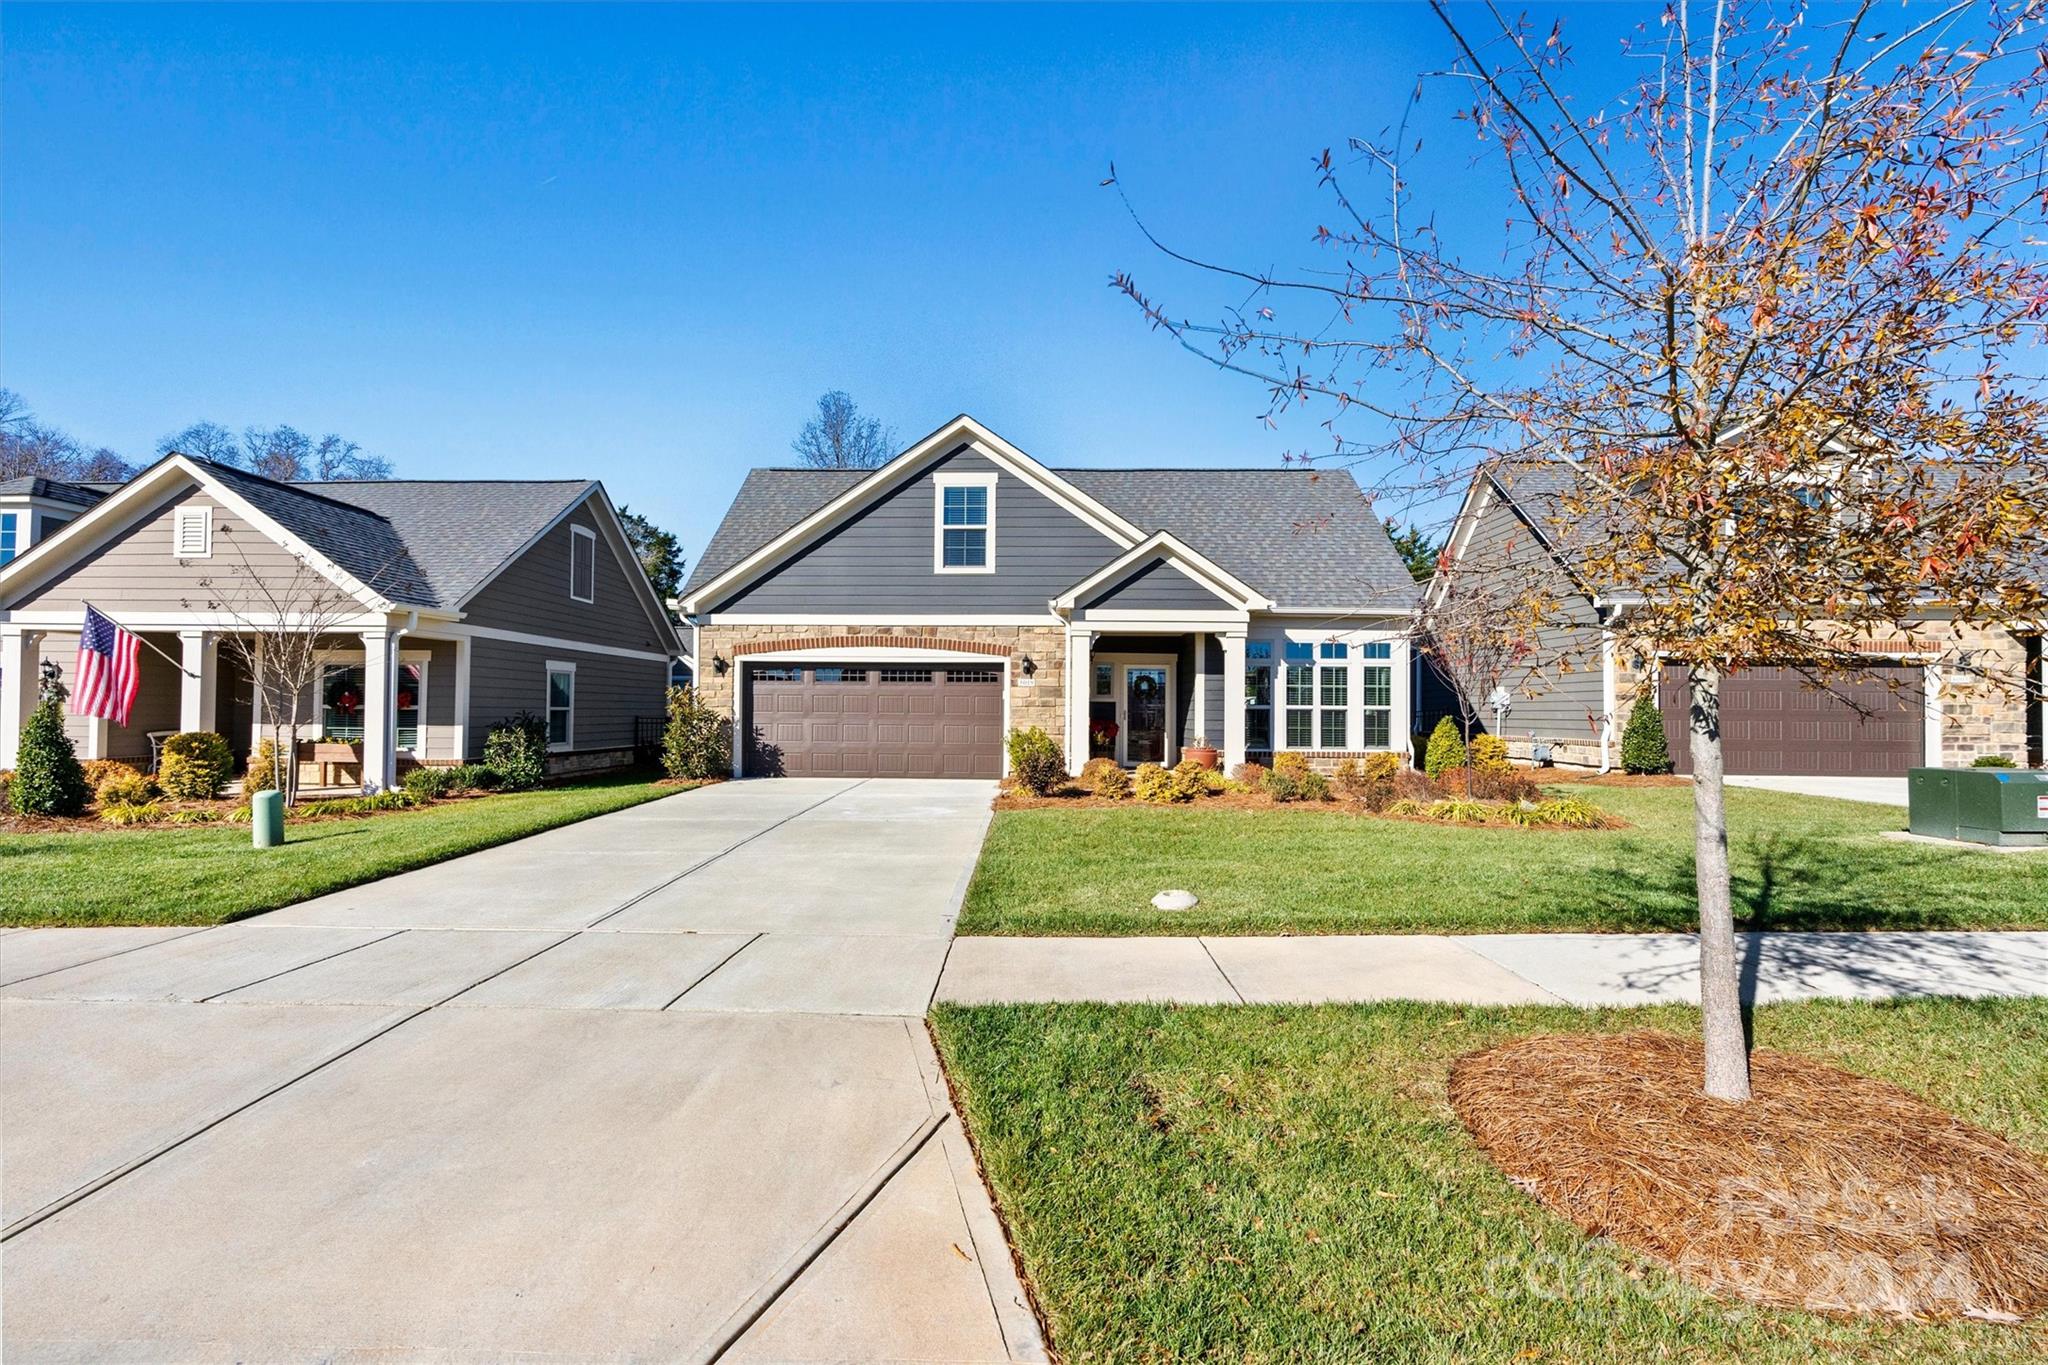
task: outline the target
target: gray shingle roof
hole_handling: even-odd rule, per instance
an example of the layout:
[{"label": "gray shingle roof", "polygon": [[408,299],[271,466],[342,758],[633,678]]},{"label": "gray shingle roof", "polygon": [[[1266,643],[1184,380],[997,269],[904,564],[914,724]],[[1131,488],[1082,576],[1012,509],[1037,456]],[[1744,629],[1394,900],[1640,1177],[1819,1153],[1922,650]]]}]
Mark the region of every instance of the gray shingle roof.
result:
[{"label": "gray shingle roof", "polygon": [[93,486],[35,476],[26,476],[0,481],[0,496],[25,497],[36,497],[88,506],[95,504],[105,496],[105,492]]},{"label": "gray shingle roof", "polygon": [[[432,594],[426,599],[411,597],[373,583],[388,595],[424,605],[453,607],[494,574],[503,563],[568,508],[597,487],[592,480],[555,481],[389,481],[306,483],[281,486],[345,505],[384,524],[403,553],[403,581]],[[360,561],[375,567],[386,544],[372,535],[364,536]]]},{"label": "gray shingle roof", "polygon": [[[1420,590],[1349,472],[1293,469],[1154,469],[1059,469],[1052,472],[1145,531],[1167,531],[1271,599],[1279,609],[1404,610],[1416,604]],[[866,471],[767,468],[751,470],[689,578],[685,596],[867,476]]]}]

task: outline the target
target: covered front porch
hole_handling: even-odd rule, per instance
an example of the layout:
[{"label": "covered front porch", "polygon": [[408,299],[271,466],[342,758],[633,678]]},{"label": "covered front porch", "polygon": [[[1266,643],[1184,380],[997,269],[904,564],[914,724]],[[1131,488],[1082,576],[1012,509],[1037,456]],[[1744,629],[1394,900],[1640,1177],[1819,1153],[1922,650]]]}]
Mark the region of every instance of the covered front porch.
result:
[{"label": "covered front porch", "polygon": [[[65,726],[80,757],[117,759],[153,771],[163,740],[180,731],[215,731],[227,739],[239,768],[281,726],[292,727],[303,790],[375,791],[394,786],[403,771],[417,764],[458,763],[466,758],[470,640],[457,633],[431,634],[398,620],[375,628],[320,631],[317,664],[296,702],[296,722],[275,689],[258,689],[249,660],[263,656],[262,638],[222,621],[201,624],[118,622],[140,637],[138,688],[128,724],[69,714]],[[11,761],[22,721],[34,706],[42,660],[54,660],[66,685],[74,687],[78,628],[9,628],[0,638],[1,756]]]}]

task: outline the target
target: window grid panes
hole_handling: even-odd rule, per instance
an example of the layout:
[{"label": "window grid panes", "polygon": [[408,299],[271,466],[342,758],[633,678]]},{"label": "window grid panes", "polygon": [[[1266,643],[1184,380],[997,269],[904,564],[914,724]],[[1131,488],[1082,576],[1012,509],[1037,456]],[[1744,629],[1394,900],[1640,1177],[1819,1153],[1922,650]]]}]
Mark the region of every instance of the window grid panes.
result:
[{"label": "window grid panes", "polygon": [[1319,648],[1320,657],[1325,660],[1342,660],[1348,657],[1349,649],[1348,645],[1342,642],[1323,642]]},{"label": "window grid panes", "polygon": [[988,564],[989,488],[977,486],[947,486],[942,488],[942,522],[941,553],[943,566],[955,568],[983,568]]},{"label": "window grid panes", "polygon": [[1347,747],[1347,713],[1342,710],[1322,710],[1320,714],[1320,747],[1327,750],[1340,750]]},{"label": "window grid panes", "polygon": [[867,682],[868,670],[864,668],[818,667],[813,672],[814,682],[821,684],[859,684]]},{"label": "window grid panes", "polygon": [[1286,733],[1287,747],[1291,749],[1308,749],[1314,746],[1313,711],[1306,709],[1291,709],[1287,712]]},{"label": "window grid panes", "polygon": [[1391,644],[1385,641],[1365,643],[1361,648],[1361,657],[1367,660],[1386,660],[1391,658]]},{"label": "window grid panes", "polygon": [[1327,708],[1342,708],[1348,705],[1348,671],[1340,667],[1325,667],[1320,670],[1320,706]]},{"label": "window grid panes", "polygon": [[[1246,748],[1256,751],[1270,751],[1272,747],[1272,669],[1268,664],[1246,668]],[[1270,657],[1269,645],[1266,657]]]},{"label": "window grid panes", "polygon": [[1312,706],[1314,701],[1313,667],[1291,665],[1286,668],[1286,701],[1289,706]]},{"label": "window grid panes", "polygon": [[17,513],[0,514],[0,564],[4,564],[12,560],[18,552],[17,530],[18,520]]},{"label": "window grid panes", "polygon": [[949,669],[946,673],[947,683],[962,684],[993,685],[1000,682],[1000,670],[992,668],[972,668],[968,669]]},{"label": "window grid panes", "polygon": [[880,681],[884,683],[930,683],[933,679],[933,670],[926,668],[885,668],[880,671]]},{"label": "window grid panes", "polygon": [[575,676],[572,671],[550,670],[548,677],[548,741],[550,745],[565,745],[570,742]]}]

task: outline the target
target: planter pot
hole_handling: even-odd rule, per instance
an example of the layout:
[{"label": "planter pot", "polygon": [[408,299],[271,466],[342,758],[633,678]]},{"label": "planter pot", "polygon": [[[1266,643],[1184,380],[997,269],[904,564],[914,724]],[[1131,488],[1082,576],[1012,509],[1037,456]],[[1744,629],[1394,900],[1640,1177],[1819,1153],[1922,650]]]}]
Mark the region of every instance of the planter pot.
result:
[{"label": "planter pot", "polygon": [[1220,751],[1214,747],[1204,746],[1184,746],[1181,751],[1183,760],[1194,760],[1207,769],[1216,770],[1220,768]]}]

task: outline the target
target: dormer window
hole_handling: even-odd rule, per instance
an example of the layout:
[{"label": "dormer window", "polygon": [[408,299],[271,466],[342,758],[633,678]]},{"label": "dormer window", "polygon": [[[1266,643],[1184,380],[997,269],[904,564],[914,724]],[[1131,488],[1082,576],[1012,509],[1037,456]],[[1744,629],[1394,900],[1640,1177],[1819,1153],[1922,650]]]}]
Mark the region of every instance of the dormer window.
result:
[{"label": "dormer window", "polygon": [[994,523],[996,480],[995,474],[935,474],[935,573],[993,573],[994,563]]},{"label": "dormer window", "polygon": [[570,597],[577,602],[591,603],[594,599],[596,537],[594,531],[579,525],[571,525]]},{"label": "dormer window", "polygon": [[210,507],[181,507],[175,510],[173,529],[173,554],[176,559],[206,558],[211,556],[212,520]]}]

